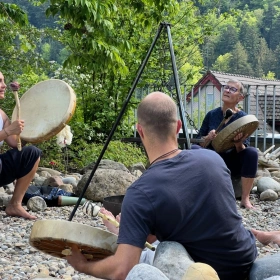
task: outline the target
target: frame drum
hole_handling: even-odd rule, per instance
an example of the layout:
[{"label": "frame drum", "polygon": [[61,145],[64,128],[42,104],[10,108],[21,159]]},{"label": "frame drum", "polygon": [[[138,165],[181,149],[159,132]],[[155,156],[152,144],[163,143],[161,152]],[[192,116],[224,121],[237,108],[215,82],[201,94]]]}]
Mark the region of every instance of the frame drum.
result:
[{"label": "frame drum", "polygon": [[238,119],[230,124],[220,131],[217,135],[212,141],[212,145],[217,153],[220,153],[225,151],[234,147],[234,143],[233,140],[234,138],[237,134],[242,132],[244,136],[245,135],[248,134],[248,137],[258,128],[259,122],[257,118],[253,115],[247,115]]},{"label": "frame drum", "polygon": [[[27,142],[34,143],[39,143],[48,140],[61,131],[73,116],[76,106],[76,96],[73,89],[68,84],[61,80],[55,79],[52,79],[40,82],[29,89],[20,99],[20,118],[25,121],[25,126],[19,137]],[[15,107],[12,116],[12,121],[15,121],[17,116],[17,111]]]},{"label": "frame drum", "polygon": [[117,235],[116,235],[104,230],[90,226],[73,222],[60,220],[39,220],[34,222],[29,239],[29,242],[31,246],[45,253],[59,258],[63,258],[67,255],[73,244],[76,244],[87,259],[95,261],[103,259],[106,257],[114,254],[117,248]]}]

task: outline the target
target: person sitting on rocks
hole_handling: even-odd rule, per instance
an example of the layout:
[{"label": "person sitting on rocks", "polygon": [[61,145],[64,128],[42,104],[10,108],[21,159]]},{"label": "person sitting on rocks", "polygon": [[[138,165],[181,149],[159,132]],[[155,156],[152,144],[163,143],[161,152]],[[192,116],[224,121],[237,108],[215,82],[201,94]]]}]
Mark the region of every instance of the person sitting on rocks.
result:
[{"label": "person sitting on rocks", "polygon": [[252,229],[251,230],[252,232],[255,236],[257,240],[261,243],[265,245],[267,245],[271,243],[274,243],[280,246],[280,231],[272,231],[268,232]]},{"label": "person sitting on rocks", "polygon": [[[152,265],[155,253],[155,251],[153,251],[147,248],[144,248],[142,251],[140,258],[139,263],[144,263]],[[111,232],[117,235],[119,234],[119,228],[114,225],[107,220],[108,219],[103,219],[103,222],[107,229]],[[112,213],[104,208],[101,208],[100,211],[101,213],[114,219],[120,224],[121,214],[120,212],[115,218],[114,215]],[[151,244],[152,246],[156,248],[159,242],[157,239],[156,241]]]},{"label": "person sitting on rocks", "polygon": [[[241,176],[242,191],[240,207],[249,208],[254,208],[249,199],[250,192],[253,186],[254,179],[256,175],[258,163],[258,154],[257,149],[253,147],[249,147],[250,142],[249,141],[248,135],[245,135],[241,132],[236,135],[234,139],[234,148],[218,154],[224,159],[224,160],[228,168],[230,169],[232,176]],[[205,142],[200,144],[202,147],[214,150],[213,145],[212,147],[211,142],[217,135],[216,130],[220,123],[223,121],[226,110],[231,109],[233,113],[225,122],[222,129],[243,116],[248,115],[237,107],[237,105],[240,101],[244,99],[244,88],[241,82],[237,80],[229,80],[224,89],[222,97],[223,104],[222,106],[212,110],[207,113],[203,121],[198,134],[198,138],[204,138]],[[210,142],[210,144],[206,147],[205,146]]]},{"label": "person sitting on rocks", "polygon": [[137,265],[146,241],[150,243],[156,240],[177,242],[184,246],[193,261],[208,264],[216,271],[221,280],[241,280],[246,278],[253,263],[257,256],[257,249],[254,235],[242,225],[242,219],[237,210],[235,198],[229,170],[221,157],[214,151],[207,149],[192,149],[182,150],[178,149],[177,136],[182,125],[180,120],[178,120],[176,103],[166,94],[159,92],[153,92],[146,96],[139,104],[137,112],[138,121],[137,129],[150,161],[150,166],[127,190],[122,205],[121,218],[118,239],[118,246],[115,254],[99,261],[88,261],[75,244],[72,248],[72,255],[66,257],[67,261],[79,272],[106,279],[125,279],[133,267]]},{"label": "person sitting on rocks", "polygon": [[[0,145],[2,145],[4,140],[11,148],[13,148],[4,153],[0,154],[0,186],[3,186],[13,182],[16,180],[14,192],[11,199],[6,207],[5,211],[8,216],[17,216],[29,219],[36,219],[36,217],[28,213],[22,206],[22,200],[26,191],[35,175],[40,159],[41,151],[37,148],[33,146],[24,146],[20,152],[17,148],[17,136],[24,130],[24,120],[17,120],[11,123],[8,117],[4,111],[0,109]],[[0,99],[4,99],[5,96],[6,86],[3,75],[0,71]]]}]

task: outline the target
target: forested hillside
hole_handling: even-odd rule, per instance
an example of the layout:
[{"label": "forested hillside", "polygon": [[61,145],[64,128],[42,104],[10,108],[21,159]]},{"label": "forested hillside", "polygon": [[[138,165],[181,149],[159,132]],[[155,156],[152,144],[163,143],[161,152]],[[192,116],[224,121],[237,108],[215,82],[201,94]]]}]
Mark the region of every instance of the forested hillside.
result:
[{"label": "forested hillside", "polygon": [[[222,13],[227,12],[231,9],[236,9],[236,13],[221,24],[216,27],[217,35],[209,36],[203,45],[201,49],[203,53],[205,68],[232,73],[236,73],[260,77],[267,76],[271,78],[280,78],[280,22],[280,1],[268,0],[262,1],[258,0],[250,1],[238,1],[222,0],[215,4],[218,12]],[[215,1],[206,1],[205,5],[199,6],[202,13],[207,13],[208,8],[212,8]],[[212,22],[215,23],[215,18]]]},{"label": "forested hillside", "polygon": [[[210,69],[220,71],[254,76],[259,77],[280,78],[280,0],[269,0],[239,1],[223,0],[217,1],[205,0],[202,2],[196,0],[194,4],[199,8],[199,14],[206,14],[210,12],[213,15],[210,20],[215,32],[208,36],[204,34],[203,43],[199,46],[203,59],[203,70]],[[50,3],[47,1],[40,6],[33,4],[39,1],[17,0],[7,0],[6,3],[14,3],[20,6],[28,15],[29,22],[37,28],[54,28],[59,25],[55,22],[59,17],[46,17],[45,12]],[[60,60],[57,56],[58,50],[63,48],[62,46],[49,39],[47,43],[51,43],[50,60]],[[224,13],[228,13],[228,17],[221,22],[220,15]],[[189,33],[187,25],[185,33]]]}]

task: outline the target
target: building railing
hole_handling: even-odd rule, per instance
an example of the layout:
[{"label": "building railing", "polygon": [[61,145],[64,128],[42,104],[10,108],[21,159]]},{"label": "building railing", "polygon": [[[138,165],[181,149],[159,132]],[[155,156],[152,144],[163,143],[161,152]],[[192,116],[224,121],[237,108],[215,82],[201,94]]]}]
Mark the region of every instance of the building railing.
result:
[{"label": "building railing", "polygon": [[[278,129],[280,130],[280,85],[268,84],[261,84],[257,85],[245,85],[244,100],[238,104],[238,107],[248,114],[255,115],[259,121],[259,128],[251,135],[250,139],[251,145],[257,147],[261,150],[264,151],[273,145],[275,145],[275,149],[280,146],[280,136]],[[183,110],[185,113],[186,121],[186,125],[188,129],[190,138],[195,138],[198,131],[207,112],[217,107],[222,106],[222,101],[223,85],[218,89],[215,85],[211,84],[209,85],[193,86],[185,85],[181,87]],[[151,86],[139,89],[136,89],[135,96],[136,99],[141,100],[150,92],[157,90]],[[175,89],[169,89],[160,90],[172,96],[179,105],[176,94]],[[136,118],[136,110],[135,112],[135,120]]]}]

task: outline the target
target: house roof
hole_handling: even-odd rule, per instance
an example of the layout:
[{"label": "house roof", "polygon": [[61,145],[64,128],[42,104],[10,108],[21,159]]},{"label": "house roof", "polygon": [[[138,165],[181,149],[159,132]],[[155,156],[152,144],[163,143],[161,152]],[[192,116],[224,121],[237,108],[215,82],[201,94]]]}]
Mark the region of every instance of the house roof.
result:
[{"label": "house roof", "polygon": [[[264,79],[242,75],[234,74],[212,71],[207,71],[203,77],[194,85],[193,90],[194,97],[198,92],[200,88],[209,83],[212,83],[220,92],[223,86],[231,79],[236,79],[244,84],[247,95],[250,97],[250,114],[258,115],[257,116],[260,122],[260,129],[262,129],[264,125],[263,122],[265,118],[264,117],[265,107],[266,109],[266,115],[268,121],[273,119],[273,108],[274,106],[275,120],[279,122],[280,120],[280,80],[274,80]],[[190,101],[191,95],[191,91],[187,96],[187,102]],[[271,130],[270,125],[266,129]]]},{"label": "house roof", "polygon": [[[280,80],[272,80],[264,79],[253,77],[242,75],[226,73],[213,71],[207,71],[207,72],[194,86],[194,96],[197,92],[199,87],[203,86],[204,85],[209,82],[212,82],[217,88],[217,89],[221,90],[222,86],[226,84],[230,79],[236,79],[241,82],[246,86],[256,86],[254,87],[255,89],[257,85],[260,92],[264,93],[265,86],[279,86],[280,88]],[[272,92],[268,92],[271,93],[272,95]]]}]

